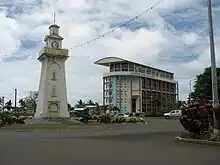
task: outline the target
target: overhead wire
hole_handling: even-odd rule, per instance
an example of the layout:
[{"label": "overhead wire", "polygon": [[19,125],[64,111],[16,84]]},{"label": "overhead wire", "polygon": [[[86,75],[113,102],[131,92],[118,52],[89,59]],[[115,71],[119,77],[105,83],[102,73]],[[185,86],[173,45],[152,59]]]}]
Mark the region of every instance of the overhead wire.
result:
[{"label": "overhead wire", "polygon": [[121,24],[109,31],[103,34],[98,35],[98,36],[93,39],[87,41],[80,44],[78,44],[75,46],[71,48],[68,49],[73,49],[84,46],[85,45],[89,44],[98,40],[105,37],[110,34],[115,32],[117,30],[123,27],[124,27],[130,23],[137,19],[144,14],[150,11],[154,8],[166,0],[161,0],[159,1],[153,5],[146,9],[141,13],[133,17],[127,21]]}]

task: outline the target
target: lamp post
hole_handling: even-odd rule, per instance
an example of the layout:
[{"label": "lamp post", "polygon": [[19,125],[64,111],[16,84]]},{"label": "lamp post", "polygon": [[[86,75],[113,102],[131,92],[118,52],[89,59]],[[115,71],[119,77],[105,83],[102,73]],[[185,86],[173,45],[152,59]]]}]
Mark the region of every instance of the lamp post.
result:
[{"label": "lamp post", "polygon": [[189,80],[189,104],[191,104],[191,100],[192,86],[192,81],[193,83],[196,79],[197,78],[192,78],[194,79]]},{"label": "lamp post", "polygon": [[[216,110],[219,106],[218,99],[218,90],[217,81],[216,66],[215,53],[214,38],[213,29],[212,12],[212,4],[211,0],[207,0],[208,8],[208,17],[209,29],[210,43],[210,47],[211,65],[211,70],[212,84],[212,88],[213,106],[214,110]],[[220,112],[216,112],[216,111],[214,112],[215,126],[215,131],[218,132],[220,131]]]}]

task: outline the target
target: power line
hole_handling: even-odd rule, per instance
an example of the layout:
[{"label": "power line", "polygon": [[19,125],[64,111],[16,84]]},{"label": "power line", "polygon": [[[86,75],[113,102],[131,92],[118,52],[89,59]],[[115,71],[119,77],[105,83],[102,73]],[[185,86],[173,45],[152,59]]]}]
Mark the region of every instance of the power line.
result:
[{"label": "power line", "polygon": [[120,28],[125,26],[137,19],[141,16],[147,12],[151,11],[154,8],[160,4],[164,1],[166,0],[161,0],[145,10],[141,13],[137,15],[129,20],[121,24],[115,28],[103,34],[102,34],[95,38],[91,40],[89,40],[81,44],[79,44],[69,49],[72,49],[84,46],[85,45],[89,44],[99,39],[103,38],[108,35],[115,32],[116,30],[120,29]]}]

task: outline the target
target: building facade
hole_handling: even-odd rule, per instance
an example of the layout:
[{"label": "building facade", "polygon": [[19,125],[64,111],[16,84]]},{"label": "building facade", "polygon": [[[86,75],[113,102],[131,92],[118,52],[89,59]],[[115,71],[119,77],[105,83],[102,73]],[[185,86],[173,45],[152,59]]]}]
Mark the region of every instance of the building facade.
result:
[{"label": "building facade", "polygon": [[174,106],[178,99],[178,82],[174,80],[174,73],[169,72],[137,63],[116,57],[107,57],[99,60],[94,63],[96,64],[109,67],[109,72],[104,73],[103,78],[103,104],[109,106],[109,107],[116,106],[123,112],[135,112],[139,111],[144,112],[153,112],[162,113],[171,110]]}]

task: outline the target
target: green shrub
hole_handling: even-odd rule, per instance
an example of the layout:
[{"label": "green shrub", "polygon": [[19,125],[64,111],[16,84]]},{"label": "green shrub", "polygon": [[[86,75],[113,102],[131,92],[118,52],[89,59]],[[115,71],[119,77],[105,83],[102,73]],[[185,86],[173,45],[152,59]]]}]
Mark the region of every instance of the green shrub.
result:
[{"label": "green shrub", "polygon": [[136,123],[137,121],[137,117],[128,117],[127,119],[127,123]]},{"label": "green shrub", "polygon": [[127,123],[139,123],[140,122],[145,123],[145,122],[144,118],[140,117],[128,117],[126,120]]},{"label": "green shrub", "polygon": [[117,123],[124,123],[126,120],[126,118],[121,116],[119,117],[117,117],[116,122]]},{"label": "green shrub", "polygon": [[99,122],[102,123],[111,123],[112,120],[110,116],[108,115],[102,115],[101,117],[100,115]]}]

